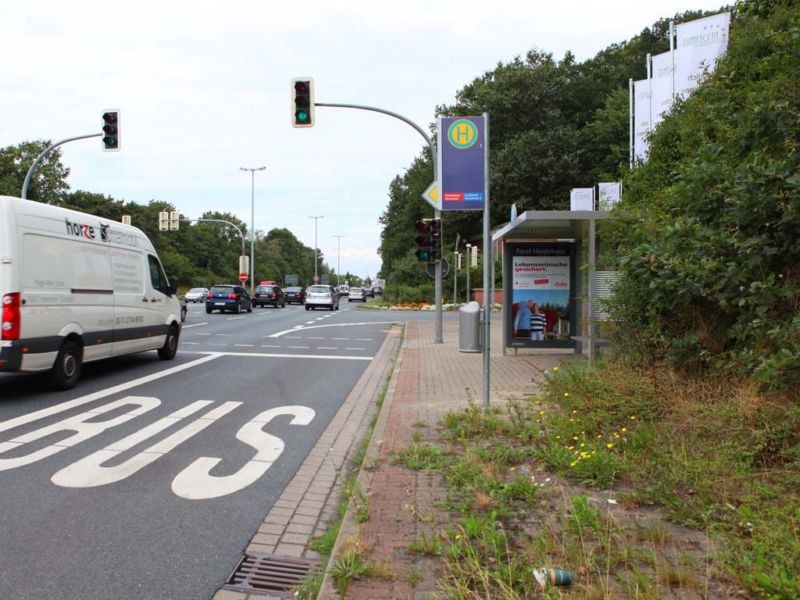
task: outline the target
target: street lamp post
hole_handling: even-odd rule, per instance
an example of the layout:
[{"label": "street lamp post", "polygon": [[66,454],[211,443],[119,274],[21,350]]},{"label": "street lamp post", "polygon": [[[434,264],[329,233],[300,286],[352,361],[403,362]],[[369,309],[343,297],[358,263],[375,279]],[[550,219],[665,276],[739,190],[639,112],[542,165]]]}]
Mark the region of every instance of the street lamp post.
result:
[{"label": "street lamp post", "polygon": [[250,278],[251,288],[250,290],[251,296],[254,292],[254,276],[255,272],[254,255],[255,232],[254,217],[254,177],[255,171],[262,171],[266,169],[266,165],[261,167],[253,168],[246,168],[240,167],[240,170],[251,172],[251,238],[250,273]]},{"label": "street lamp post", "polygon": [[337,243],[337,287],[341,286],[340,285],[340,247],[341,239],[345,235],[334,235],[338,238]]},{"label": "street lamp post", "polygon": [[319,219],[324,218],[324,216],[310,216],[308,217],[315,220],[315,237],[314,260],[314,283],[318,283],[319,279],[318,274],[318,261],[317,254],[318,250],[317,239],[317,224]]}]

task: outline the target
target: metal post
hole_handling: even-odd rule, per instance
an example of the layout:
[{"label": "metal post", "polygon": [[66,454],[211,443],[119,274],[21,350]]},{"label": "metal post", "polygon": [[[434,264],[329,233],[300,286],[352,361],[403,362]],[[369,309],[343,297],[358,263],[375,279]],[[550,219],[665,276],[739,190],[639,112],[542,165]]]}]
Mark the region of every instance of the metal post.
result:
[{"label": "metal post", "polygon": [[629,167],[632,171],[634,164],[635,125],[634,102],[634,83],[632,77],[629,81]]},{"label": "metal post", "polygon": [[255,267],[254,258],[255,230],[254,219],[254,175],[255,171],[261,171],[266,169],[266,166],[254,168],[244,168],[240,167],[240,170],[245,171],[251,171],[251,236],[250,234],[251,241],[250,272],[250,284],[251,282],[250,290],[251,296],[254,292]]},{"label": "metal post", "polygon": [[453,305],[457,306],[458,302],[457,301],[457,284],[458,262],[458,258],[459,254],[457,250],[454,252],[453,263],[454,286],[453,299]]},{"label": "metal post", "polygon": [[483,406],[488,408],[490,391],[490,328],[491,308],[493,303],[489,297],[490,285],[489,279],[493,257],[490,230],[490,180],[488,151],[489,147],[489,113],[483,113],[485,129],[485,140],[487,155],[484,166],[485,200],[483,219],[483,237],[484,241],[483,272],[484,307],[483,340],[483,367],[484,371],[483,386]]},{"label": "metal post", "polygon": [[29,185],[36,168],[45,156],[53,149],[60,145],[73,141],[95,137],[100,137],[104,135],[103,133],[98,133],[96,134],[91,134],[65,139],[55,143],[46,148],[35,160],[29,169],[25,177],[21,193],[21,199],[27,199]]},{"label": "metal post", "polygon": [[340,242],[342,237],[346,237],[343,235],[336,235],[337,239],[337,287],[341,286],[340,285]]},{"label": "metal post", "polygon": [[314,283],[317,284],[319,279],[318,274],[318,256],[317,233],[317,224],[319,219],[325,216],[308,216],[315,220],[315,227],[314,262]]},{"label": "metal post", "polygon": [[471,300],[471,285],[470,280],[471,276],[472,248],[472,244],[467,244],[466,247],[466,301],[468,304]]}]

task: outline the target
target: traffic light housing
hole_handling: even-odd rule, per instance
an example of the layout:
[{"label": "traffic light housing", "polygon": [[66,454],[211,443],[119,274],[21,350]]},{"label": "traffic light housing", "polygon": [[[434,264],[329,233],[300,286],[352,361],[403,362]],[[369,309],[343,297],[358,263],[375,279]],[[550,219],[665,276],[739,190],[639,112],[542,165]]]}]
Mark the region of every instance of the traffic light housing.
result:
[{"label": "traffic light housing", "polygon": [[416,222],[415,226],[417,233],[415,240],[417,246],[416,255],[419,261],[428,262],[432,261],[432,229],[429,219],[424,219]]},{"label": "traffic light housing", "polygon": [[102,114],[103,128],[102,126],[103,136],[102,140],[104,151],[119,151],[120,145],[119,110],[107,110]]},{"label": "traffic light housing", "polygon": [[291,108],[292,112],[291,123],[293,127],[298,128],[312,127],[314,124],[314,84],[313,79],[309,77],[303,78],[295,78],[291,80],[291,93],[292,97]]},{"label": "traffic light housing", "polygon": [[431,251],[431,261],[436,261],[441,259],[442,233],[442,223],[440,219],[430,219]]}]

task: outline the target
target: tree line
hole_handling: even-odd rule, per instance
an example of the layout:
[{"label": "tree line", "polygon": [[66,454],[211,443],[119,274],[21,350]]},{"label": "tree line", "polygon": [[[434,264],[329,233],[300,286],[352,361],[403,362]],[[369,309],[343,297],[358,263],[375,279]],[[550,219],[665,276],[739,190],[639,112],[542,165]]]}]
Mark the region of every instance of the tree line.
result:
[{"label": "tree line", "polygon": [[[93,214],[110,220],[121,221],[123,215],[130,215],[132,224],[142,230],[153,242],[168,274],[177,277],[182,286],[208,287],[216,283],[230,283],[238,281],[241,237],[235,229],[220,223],[181,222],[179,230],[163,232],[158,229],[158,212],[177,210],[170,203],[154,199],[145,205],[82,190],[71,191],[67,182],[70,171],[62,162],[61,150],[57,147],[42,160],[30,184],[27,195],[29,199]],[[270,280],[283,282],[286,274],[296,274],[301,286],[313,284],[314,266],[314,249],[301,243],[292,232],[285,228],[275,228],[266,233],[256,230],[255,235],[255,276],[257,281]],[[19,197],[28,168],[40,153],[53,142],[46,140],[36,140],[0,149],[0,194]],[[229,221],[239,227],[245,238],[245,255],[250,256],[250,230],[245,222],[228,212],[208,211],[199,218]],[[336,281],[335,270],[325,263],[322,252],[318,251],[318,274],[327,275],[333,285]],[[341,280],[360,286],[362,279],[348,272],[340,275]]]}]

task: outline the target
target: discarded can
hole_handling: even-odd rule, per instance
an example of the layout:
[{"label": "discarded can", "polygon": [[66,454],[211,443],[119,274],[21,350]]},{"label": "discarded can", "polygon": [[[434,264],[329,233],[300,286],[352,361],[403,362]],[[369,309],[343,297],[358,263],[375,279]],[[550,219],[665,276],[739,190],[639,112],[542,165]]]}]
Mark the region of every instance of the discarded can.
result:
[{"label": "discarded can", "polygon": [[533,575],[542,588],[546,587],[547,584],[558,586],[568,586],[572,584],[572,575],[570,571],[552,568],[542,568],[534,570]]}]

